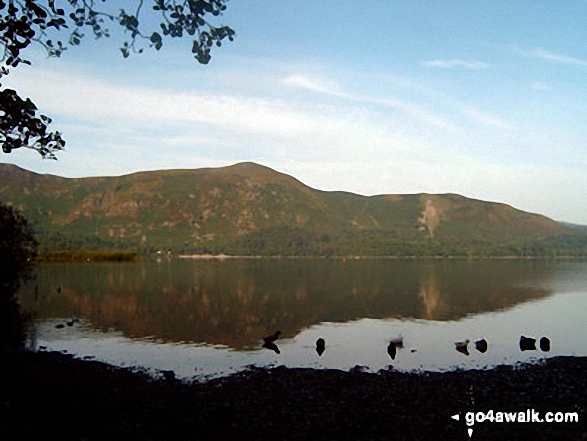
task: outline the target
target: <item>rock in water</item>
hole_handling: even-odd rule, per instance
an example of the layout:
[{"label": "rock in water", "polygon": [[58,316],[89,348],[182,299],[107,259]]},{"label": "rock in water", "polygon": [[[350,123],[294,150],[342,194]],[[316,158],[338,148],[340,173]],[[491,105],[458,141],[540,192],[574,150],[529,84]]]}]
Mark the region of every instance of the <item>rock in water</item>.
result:
[{"label": "rock in water", "polygon": [[519,346],[521,351],[537,350],[536,349],[536,339],[523,336],[520,337]]},{"label": "rock in water", "polygon": [[468,345],[470,341],[468,339],[466,340],[461,342],[457,342],[455,343],[455,347],[457,351],[464,354],[468,356],[469,355],[468,346]]},{"label": "rock in water", "polygon": [[484,353],[486,352],[488,348],[488,344],[486,340],[484,339],[482,339],[475,342],[475,347],[479,352]]},{"label": "rock in water", "polygon": [[319,338],[316,342],[316,351],[320,357],[325,350],[325,341],[323,338]]}]

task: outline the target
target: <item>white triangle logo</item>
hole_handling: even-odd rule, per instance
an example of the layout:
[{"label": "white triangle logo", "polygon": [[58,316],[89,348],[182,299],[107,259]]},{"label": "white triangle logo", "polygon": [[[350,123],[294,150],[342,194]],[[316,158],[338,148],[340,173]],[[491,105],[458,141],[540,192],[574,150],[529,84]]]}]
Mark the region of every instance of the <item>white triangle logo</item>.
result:
[{"label": "white triangle logo", "polygon": [[471,428],[468,429],[468,434],[470,438],[472,437],[473,429]]},{"label": "white triangle logo", "polygon": [[454,414],[456,415],[452,415],[451,418],[457,421],[459,421],[460,417],[460,415],[458,414]]}]

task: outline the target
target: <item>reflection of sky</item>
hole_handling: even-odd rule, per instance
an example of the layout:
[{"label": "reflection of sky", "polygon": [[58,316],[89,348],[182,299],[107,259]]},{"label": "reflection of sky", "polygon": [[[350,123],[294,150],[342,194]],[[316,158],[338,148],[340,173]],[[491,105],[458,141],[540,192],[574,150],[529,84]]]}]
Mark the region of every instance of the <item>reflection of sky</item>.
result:
[{"label": "reflection of sky", "polygon": [[[349,369],[357,365],[367,366],[371,371],[387,368],[391,361],[386,351],[389,341],[400,336],[404,337],[404,348],[400,349],[392,366],[400,370],[422,369],[427,370],[445,370],[455,368],[482,368],[497,364],[510,364],[559,355],[587,355],[587,341],[578,334],[583,329],[587,313],[587,292],[579,292],[560,294],[519,305],[506,311],[479,314],[457,321],[438,322],[425,320],[363,319],[346,323],[323,323],[310,327],[292,338],[277,340],[281,355],[265,349],[243,351],[234,351],[225,347],[179,343],[161,343],[151,340],[131,340],[116,332],[104,333],[95,331],[86,325],[56,330],[54,320],[38,323],[37,346],[45,346],[50,350],[66,350],[81,357],[91,355],[102,361],[124,366],[141,366],[154,369],[173,369],[179,377],[186,377],[229,374],[252,364],[257,366],[282,365],[290,367],[303,367]],[[552,350],[546,354],[539,350],[521,353],[518,346],[520,335],[537,338],[548,336],[552,343]],[[455,351],[454,341],[471,340],[469,357]],[[484,354],[477,352],[472,342],[484,337],[489,343],[489,350]],[[315,341],[321,337],[326,340],[326,350],[320,358],[315,351]]]}]

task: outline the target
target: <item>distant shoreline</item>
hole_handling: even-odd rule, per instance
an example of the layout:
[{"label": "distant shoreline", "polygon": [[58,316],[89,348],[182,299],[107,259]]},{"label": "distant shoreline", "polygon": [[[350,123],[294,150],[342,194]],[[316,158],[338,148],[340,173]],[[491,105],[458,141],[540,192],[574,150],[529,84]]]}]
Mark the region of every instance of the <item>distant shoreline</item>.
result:
[{"label": "distant shoreline", "polygon": [[378,259],[395,260],[554,260],[573,260],[586,259],[582,256],[507,256],[451,256],[409,256],[387,255],[362,255],[340,256],[325,256],[271,255],[238,255],[216,254],[180,254],[173,257],[184,259],[220,260],[233,259],[289,259],[293,260],[300,259],[317,260],[315,259],[348,260],[374,260]]},{"label": "distant shoreline", "polygon": [[43,251],[38,254],[37,258],[37,262],[42,263],[63,263],[76,262],[80,263],[93,262],[137,262],[142,260],[142,257],[139,253],[131,251],[109,250],[61,250],[57,251]]},{"label": "distant shoreline", "polygon": [[480,256],[468,256],[448,255],[444,256],[388,255],[334,255],[330,256],[318,255],[241,255],[219,254],[192,254],[156,253],[142,254],[138,252],[110,250],[59,250],[39,253],[37,260],[40,263],[78,263],[101,262],[137,262],[154,259],[171,258],[206,260],[340,260],[344,261],[351,260],[585,260],[587,256],[570,256],[566,255],[554,256],[516,256],[512,255]]}]

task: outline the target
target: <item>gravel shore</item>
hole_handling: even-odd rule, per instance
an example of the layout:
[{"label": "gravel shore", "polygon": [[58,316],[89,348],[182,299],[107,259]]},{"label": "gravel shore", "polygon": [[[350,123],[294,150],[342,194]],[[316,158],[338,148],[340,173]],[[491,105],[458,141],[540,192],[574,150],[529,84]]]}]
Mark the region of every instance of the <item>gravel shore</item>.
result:
[{"label": "gravel shore", "polygon": [[[273,368],[255,369],[204,383],[184,383],[171,378],[155,379],[147,374],[114,367],[96,361],[83,361],[60,353],[22,352],[0,352],[0,439],[105,440],[123,439],[158,440],[162,439],[219,440],[464,440],[469,439],[468,429],[473,428],[471,439],[480,440],[496,439],[567,440],[587,439],[587,358],[559,357],[535,365],[502,366],[489,370],[460,371],[441,373],[403,373],[384,371],[376,374],[354,371]],[[542,412],[541,418],[549,411],[578,413],[578,423],[476,423],[470,427],[465,422],[467,412],[526,412],[527,408]],[[460,415],[459,422],[450,417],[456,414]]]}]

